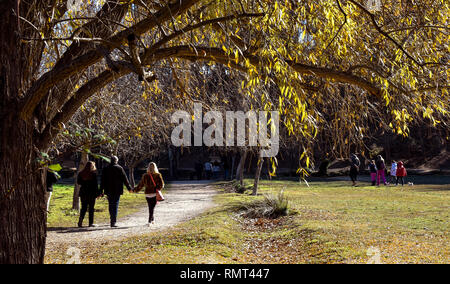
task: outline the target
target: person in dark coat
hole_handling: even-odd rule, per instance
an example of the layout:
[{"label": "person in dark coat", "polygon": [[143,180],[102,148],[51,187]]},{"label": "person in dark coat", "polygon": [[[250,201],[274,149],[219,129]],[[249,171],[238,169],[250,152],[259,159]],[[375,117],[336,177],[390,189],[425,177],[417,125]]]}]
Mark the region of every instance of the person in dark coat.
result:
[{"label": "person in dark coat", "polygon": [[350,160],[351,164],[350,169],[350,177],[354,186],[356,186],[357,176],[359,172],[360,161],[356,154],[352,154]]},{"label": "person in dark coat", "polygon": [[203,171],[203,166],[200,160],[198,160],[195,164],[195,168],[197,179],[200,180],[202,179]]},{"label": "person in dark coat", "polygon": [[377,175],[377,169],[376,164],[374,160],[371,160],[369,165],[369,169],[371,177],[372,182],[372,186],[374,186],[376,185]]},{"label": "person in dark coat", "polygon": [[387,184],[385,176],[385,171],[386,169],[385,162],[381,155],[378,155],[376,159],[377,175],[377,186],[379,186],[382,179],[385,186]]},{"label": "person in dark coat", "polygon": [[115,155],[111,159],[111,164],[106,167],[102,172],[101,185],[100,189],[102,193],[102,195],[106,195],[109,203],[109,211],[110,215],[111,227],[118,227],[116,226],[119,204],[121,195],[124,193],[123,188],[124,184],[130,192],[132,190],[127,177],[124,170],[118,163],[118,159]]},{"label": "person in dark coat", "polygon": [[57,174],[56,173],[49,170],[47,170],[46,181],[46,191],[47,209],[47,213],[49,210],[50,202],[53,191],[53,185],[57,182],[58,178]]},{"label": "person in dark coat", "polygon": [[88,210],[89,210],[89,227],[94,227],[94,211],[96,199],[101,195],[101,192],[99,191],[97,179],[97,172],[96,167],[94,162],[88,162],[85,167],[78,175],[77,179],[77,183],[81,186],[79,194],[81,202],[81,208],[79,220],[78,227],[82,227],[83,220]]},{"label": "person in dark coat", "polygon": [[207,161],[204,165],[205,175],[206,173],[206,179],[209,180],[211,179],[213,170],[213,166],[211,162]]},{"label": "person in dark coat", "polygon": [[228,180],[229,179],[230,167],[230,162],[228,157],[226,156],[222,156],[223,167],[224,173],[224,180]]}]

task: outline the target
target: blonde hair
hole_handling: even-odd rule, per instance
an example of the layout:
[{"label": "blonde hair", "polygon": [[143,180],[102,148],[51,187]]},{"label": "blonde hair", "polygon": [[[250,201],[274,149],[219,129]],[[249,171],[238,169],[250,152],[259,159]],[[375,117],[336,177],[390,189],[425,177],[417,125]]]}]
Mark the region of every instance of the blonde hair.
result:
[{"label": "blonde hair", "polygon": [[85,167],[90,166],[90,170],[93,172],[96,172],[97,170],[95,162],[90,161],[85,165],[87,166]]},{"label": "blonde hair", "polygon": [[[147,173],[155,173],[159,174],[159,171],[157,166],[156,163],[153,162],[149,164],[147,169]],[[153,172],[151,172],[152,166],[153,168]]]}]

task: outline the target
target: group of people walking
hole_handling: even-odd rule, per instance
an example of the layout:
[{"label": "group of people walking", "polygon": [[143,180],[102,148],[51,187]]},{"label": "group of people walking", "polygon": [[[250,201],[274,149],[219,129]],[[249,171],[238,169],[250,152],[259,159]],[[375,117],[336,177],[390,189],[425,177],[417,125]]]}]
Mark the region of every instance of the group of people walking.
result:
[{"label": "group of people walking", "polygon": [[216,160],[212,161],[207,161],[203,164],[199,159],[195,164],[195,174],[198,180],[202,180],[204,176],[208,180],[220,178],[220,173],[223,172],[223,176],[224,180],[228,180],[230,172],[230,163],[227,157],[222,157],[220,161]]},{"label": "group of people walking", "polygon": [[402,161],[396,162],[397,161],[393,161],[391,167],[391,181],[392,183],[395,182],[397,186],[399,183],[399,179],[401,182],[402,186],[404,185],[406,176],[407,176],[407,172]]},{"label": "group of people walking", "polygon": [[[98,198],[106,196],[109,204],[110,224],[111,227],[116,227],[120,199],[124,192],[124,186],[132,193],[138,193],[145,187],[145,195],[149,210],[149,215],[148,224],[154,223],[154,210],[158,201],[164,200],[160,191],[164,188],[164,180],[155,163],[150,163],[145,173],[139,183],[135,188],[131,187],[125,172],[123,168],[118,164],[118,158],[113,156],[109,165],[103,169],[100,186],[98,184],[97,170],[94,162],[88,161],[83,170],[77,175],[77,182],[80,186],[79,196],[81,201],[81,209],[78,223],[78,227],[82,227],[85,215],[89,213],[89,227],[94,227],[94,219],[95,203]],[[369,162],[369,168],[372,184],[379,186],[382,181],[386,186],[388,183],[385,176],[386,170],[386,165],[382,156],[378,155],[376,159]],[[393,160],[390,172],[392,182],[404,185],[407,172],[402,161],[397,162]],[[356,154],[352,154],[350,158],[350,177],[355,187],[361,163]],[[203,169],[202,164],[196,165],[196,170],[200,180],[201,174],[204,168],[208,180],[211,176],[215,166],[211,163],[207,161]],[[57,179],[55,175],[49,172],[47,176],[47,211],[52,191],[52,187]],[[225,165],[225,171],[229,165]],[[227,171],[224,172],[226,178]]]},{"label": "group of people walking", "polygon": [[[378,155],[375,160],[370,160],[368,168],[370,173],[372,183],[373,187],[374,185],[380,186],[382,180],[384,185],[388,185],[386,178],[386,164],[382,156]],[[407,172],[402,161],[393,161],[390,169],[391,183],[398,185],[401,180],[402,187],[405,182],[405,177],[407,176]],[[356,154],[352,154],[350,158],[351,165],[350,168],[350,177],[353,183],[353,186],[357,186],[356,185],[357,176],[359,172],[360,162]]]},{"label": "group of people walking", "polygon": [[138,193],[145,187],[145,195],[149,209],[149,215],[148,224],[154,223],[154,211],[157,201],[162,201],[162,195],[160,192],[164,187],[164,181],[155,163],[150,163],[145,174],[138,185],[134,189],[130,185],[128,179],[123,168],[118,163],[118,157],[112,156],[110,165],[103,169],[100,186],[98,187],[97,170],[94,162],[88,162],[82,171],[78,174],[77,183],[81,186],[79,195],[81,202],[81,209],[78,223],[78,227],[82,227],[86,213],[89,212],[89,227],[94,227],[94,211],[96,199],[101,197],[106,196],[109,204],[110,224],[111,227],[116,227],[120,199],[124,192],[124,186],[132,193]]}]

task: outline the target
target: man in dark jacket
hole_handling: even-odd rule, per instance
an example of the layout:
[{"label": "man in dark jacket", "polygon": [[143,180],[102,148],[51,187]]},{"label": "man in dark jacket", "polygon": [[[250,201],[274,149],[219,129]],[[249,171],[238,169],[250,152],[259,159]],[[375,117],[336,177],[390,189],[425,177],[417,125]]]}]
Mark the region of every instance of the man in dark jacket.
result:
[{"label": "man in dark jacket", "polygon": [[111,159],[111,164],[104,168],[102,174],[101,183],[101,187],[100,189],[103,194],[107,196],[109,204],[109,210],[111,223],[111,227],[117,227],[116,224],[118,212],[119,203],[121,195],[124,193],[123,186],[125,185],[130,192],[132,190],[127,177],[124,170],[118,163],[118,159],[115,155]]},{"label": "man in dark jacket", "polygon": [[198,160],[195,164],[195,169],[196,175],[198,180],[201,180],[202,179],[203,167],[203,166],[200,160]]}]

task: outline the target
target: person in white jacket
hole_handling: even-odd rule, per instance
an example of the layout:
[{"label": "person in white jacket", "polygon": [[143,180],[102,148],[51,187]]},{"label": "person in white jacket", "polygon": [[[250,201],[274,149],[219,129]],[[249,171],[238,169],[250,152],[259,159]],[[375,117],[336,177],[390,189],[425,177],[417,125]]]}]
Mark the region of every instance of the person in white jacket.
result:
[{"label": "person in white jacket", "polygon": [[392,161],[391,170],[390,169],[391,183],[397,182],[396,181],[396,177],[397,167],[397,163],[396,161]]}]

